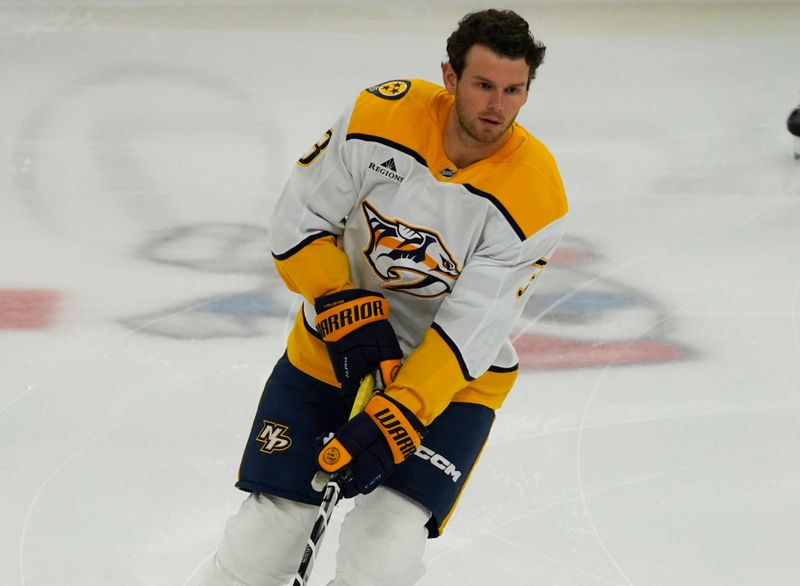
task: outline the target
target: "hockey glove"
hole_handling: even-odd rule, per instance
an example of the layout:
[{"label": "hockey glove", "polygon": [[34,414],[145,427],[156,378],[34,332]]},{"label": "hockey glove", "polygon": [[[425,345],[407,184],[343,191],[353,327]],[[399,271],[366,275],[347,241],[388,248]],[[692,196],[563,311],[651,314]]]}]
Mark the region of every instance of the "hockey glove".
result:
[{"label": "hockey glove", "polygon": [[364,376],[379,368],[385,385],[394,380],[402,355],[394,330],[388,320],[389,306],[385,298],[379,293],[361,289],[350,289],[320,297],[315,300],[317,330],[326,344],[336,378],[348,390],[358,386]]},{"label": "hockey glove", "polygon": [[371,398],[362,412],[346,423],[335,433],[333,439],[324,446],[317,457],[319,467],[328,474],[339,473],[339,483],[343,497],[348,498],[370,492],[380,485],[393,468],[414,453],[419,446],[426,430],[417,417],[401,404],[382,393],[378,393]]}]

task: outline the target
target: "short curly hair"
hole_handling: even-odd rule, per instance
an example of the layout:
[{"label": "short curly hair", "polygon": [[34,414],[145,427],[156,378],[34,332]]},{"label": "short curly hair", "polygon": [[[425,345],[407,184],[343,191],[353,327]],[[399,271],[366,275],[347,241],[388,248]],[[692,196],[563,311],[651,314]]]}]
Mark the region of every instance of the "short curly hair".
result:
[{"label": "short curly hair", "polygon": [[546,48],[542,43],[534,39],[526,20],[512,10],[487,9],[465,15],[458,23],[458,28],[449,36],[446,46],[449,62],[459,80],[464,70],[467,52],[473,45],[479,44],[487,47],[501,56],[513,59],[524,58],[529,67],[529,83],[535,76],[536,71],[544,59]]}]

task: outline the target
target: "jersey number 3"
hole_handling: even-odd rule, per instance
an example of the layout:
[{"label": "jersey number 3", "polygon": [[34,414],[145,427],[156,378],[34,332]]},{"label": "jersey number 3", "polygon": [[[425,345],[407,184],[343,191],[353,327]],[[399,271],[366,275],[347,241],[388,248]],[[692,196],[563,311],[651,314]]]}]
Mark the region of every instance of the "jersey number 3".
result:
[{"label": "jersey number 3", "polygon": [[312,164],[321,153],[326,149],[330,142],[333,132],[332,128],[326,131],[326,132],[322,140],[314,144],[312,150],[308,153],[300,158],[297,163],[301,166],[306,167]]}]

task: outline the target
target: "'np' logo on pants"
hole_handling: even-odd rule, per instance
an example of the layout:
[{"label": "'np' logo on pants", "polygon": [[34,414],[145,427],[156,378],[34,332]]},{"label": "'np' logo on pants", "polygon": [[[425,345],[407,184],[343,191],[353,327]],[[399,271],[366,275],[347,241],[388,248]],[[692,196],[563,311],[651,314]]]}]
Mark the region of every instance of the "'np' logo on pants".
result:
[{"label": "'np' logo on pants", "polygon": [[288,449],[292,444],[291,438],[286,434],[288,427],[284,425],[270,421],[264,419],[263,426],[255,440],[263,444],[259,451],[265,453],[272,453]]}]

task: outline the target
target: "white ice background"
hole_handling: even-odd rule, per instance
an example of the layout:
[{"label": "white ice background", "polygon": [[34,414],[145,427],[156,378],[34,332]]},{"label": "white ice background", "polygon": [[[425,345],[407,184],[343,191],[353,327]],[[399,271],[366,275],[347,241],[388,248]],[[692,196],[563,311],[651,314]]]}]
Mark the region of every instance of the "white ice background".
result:
[{"label": "white ice background", "polygon": [[[196,2],[0,2],[0,292],[49,291],[59,298],[49,328],[0,328],[0,586],[191,585],[243,495],[232,486],[263,380],[281,352],[294,300],[281,289],[271,266],[265,232],[272,205],[296,158],[319,138],[359,89],[388,79],[421,77],[437,81],[447,35],[472,2],[200,3]],[[526,316],[525,331],[596,344],[616,342],[618,350],[593,364],[526,369],[499,415],[491,440],[443,537],[429,542],[424,586],[504,584],[546,586],[796,586],[800,580],[800,163],[794,160],[785,117],[800,100],[800,6],[796,4],[578,5],[527,3],[519,7],[549,50],[520,121],[551,148],[560,165],[573,209],[565,247],[584,255],[582,270],[548,269],[537,288],[544,303]],[[347,504],[338,511],[316,566],[312,584],[322,586],[331,576],[337,528]],[[682,350],[679,357],[636,364],[629,352],[651,339]],[[628,305],[617,311],[591,304],[599,290]],[[578,298],[588,300],[579,312],[559,316],[558,310]]]}]

